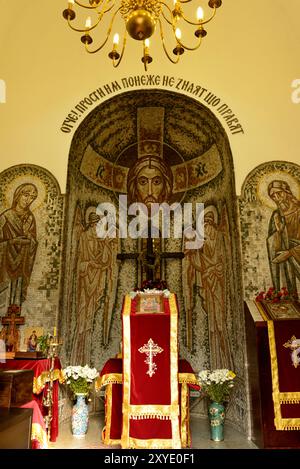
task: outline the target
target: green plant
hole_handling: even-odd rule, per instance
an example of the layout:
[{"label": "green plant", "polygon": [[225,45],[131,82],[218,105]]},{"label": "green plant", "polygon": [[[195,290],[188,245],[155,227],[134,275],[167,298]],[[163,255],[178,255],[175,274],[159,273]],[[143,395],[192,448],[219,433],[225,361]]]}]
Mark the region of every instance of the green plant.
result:
[{"label": "green plant", "polygon": [[46,356],[48,354],[49,344],[49,334],[44,334],[46,335],[39,336],[37,340],[39,350],[43,352]]}]

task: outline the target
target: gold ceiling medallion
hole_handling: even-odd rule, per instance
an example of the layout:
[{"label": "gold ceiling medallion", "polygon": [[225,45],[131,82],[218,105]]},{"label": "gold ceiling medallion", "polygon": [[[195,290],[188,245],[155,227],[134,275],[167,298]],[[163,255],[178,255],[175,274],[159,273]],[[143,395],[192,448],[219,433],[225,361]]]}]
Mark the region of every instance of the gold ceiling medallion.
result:
[{"label": "gold ceiling medallion", "polygon": [[[118,51],[119,35],[116,31],[113,36],[113,45],[108,55],[112,62],[114,67],[118,66],[123,58],[126,45],[127,32],[131,38],[142,42],[143,53],[141,60],[144,64],[145,71],[147,71],[147,65],[154,60],[150,55],[150,38],[155,32],[157,24],[159,27],[161,43],[165,54],[172,63],[176,64],[185,50],[192,51],[198,49],[203,39],[207,34],[204,25],[208,23],[214,18],[216,11],[222,4],[222,0],[209,0],[208,5],[213,11],[206,20],[203,8],[199,5],[196,11],[196,21],[192,21],[185,15],[190,13],[183,10],[191,10],[195,0],[168,0],[164,1],[152,0],[86,0],[85,4],[77,0],[69,0],[67,9],[63,10],[63,16],[67,21],[70,28],[77,32],[84,33],[81,38],[87,52],[92,54],[101,50],[106,44],[115,26],[115,21],[118,15],[125,26],[121,26],[124,31],[122,45]],[[85,28],[79,28],[72,25],[76,17],[75,6],[87,10],[91,16],[85,17]],[[187,46],[182,39],[182,27],[187,29],[194,26],[194,35],[197,39],[195,45]],[[96,50],[89,47],[94,41],[91,35],[101,22],[104,38]],[[174,59],[165,43],[164,29],[165,25],[170,29],[175,46],[173,49]]]}]

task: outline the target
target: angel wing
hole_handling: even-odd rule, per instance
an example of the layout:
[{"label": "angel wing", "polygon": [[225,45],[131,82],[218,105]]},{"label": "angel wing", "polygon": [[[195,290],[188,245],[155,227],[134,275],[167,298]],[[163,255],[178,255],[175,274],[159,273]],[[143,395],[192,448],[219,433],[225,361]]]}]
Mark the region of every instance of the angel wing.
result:
[{"label": "angel wing", "polygon": [[111,238],[107,237],[105,239],[107,255],[109,260],[108,265],[106,277],[106,291],[104,307],[103,318],[103,341],[104,345],[108,345],[114,307],[115,305],[119,272],[119,267],[120,263],[117,259],[117,255],[120,251],[120,239],[118,234],[118,230],[116,227],[116,236]]},{"label": "angel wing", "polygon": [[225,204],[223,204],[220,211],[220,221],[218,227],[219,231],[223,234],[224,243],[226,252],[225,253],[226,259],[230,259],[231,249],[230,235],[229,222],[227,208]]},{"label": "angel wing", "polygon": [[187,238],[183,237],[183,249],[185,256],[182,261],[182,284],[184,295],[184,302],[186,321],[186,340],[185,340],[187,348],[190,350],[192,349],[192,315],[195,303],[194,292],[194,287],[196,279],[196,273],[194,268],[192,264],[192,256],[196,254],[190,250],[185,249],[185,245]]},{"label": "angel wing", "polygon": [[81,234],[85,229],[84,218],[84,212],[81,206],[77,203],[75,210],[73,223],[72,227],[70,245],[70,250],[68,256],[67,268],[65,278],[69,280],[67,287],[67,291],[65,308],[67,312],[67,333],[66,335],[70,340],[72,336],[71,326],[72,318],[74,310],[74,305],[72,301],[74,290],[76,287],[76,274],[75,274],[77,267],[77,254],[79,241]]}]

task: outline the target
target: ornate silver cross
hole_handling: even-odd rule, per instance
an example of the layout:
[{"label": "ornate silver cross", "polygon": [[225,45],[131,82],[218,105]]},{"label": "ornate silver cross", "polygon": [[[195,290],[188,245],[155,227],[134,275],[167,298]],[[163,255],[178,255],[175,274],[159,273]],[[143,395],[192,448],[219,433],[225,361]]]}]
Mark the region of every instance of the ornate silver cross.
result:
[{"label": "ornate silver cross", "polygon": [[137,350],[141,353],[145,353],[147,358],[144,362],[148,365],[148,371],[146,372],[151,378],[155,373],[157,367],[156,363],[153,362],[153,357],[154,357],[159,353],[163,352],[163,349],[156,344],[155,345],[154,341],[150,338],[147,343],[142,346]]},{"label": "ornate silver cross", "polygon": [[297,368],[300,363],[300,339],[297,339],[296,336],[293,335],[289,341],[282,345],[285,347],[291,349],[291,357],[294,367]]}]

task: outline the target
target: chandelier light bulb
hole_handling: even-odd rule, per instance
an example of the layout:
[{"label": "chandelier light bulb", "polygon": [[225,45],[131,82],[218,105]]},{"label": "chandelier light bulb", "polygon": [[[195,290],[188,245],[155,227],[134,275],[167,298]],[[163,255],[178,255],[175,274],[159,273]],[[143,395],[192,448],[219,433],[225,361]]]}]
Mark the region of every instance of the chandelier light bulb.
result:
[{"label": "chandelier light bulb", "polygon": [[73,1],[75,0],[69,0],[68,2],[68,6],[71,10],[72,8],[73,7],[75,2]]},{"label": "chandelier light bulb", "polygon": [[202,7],[200,5],[197,9],[197,14],[196,14],[198,22],[199,21],[203,20],[204,16],[204,12]]},{"label": "chandelier light bulb", "polygon": [[146,40],[145,38],[145,47],[148,48],[150,47],[150,41],[148,37]]}]

